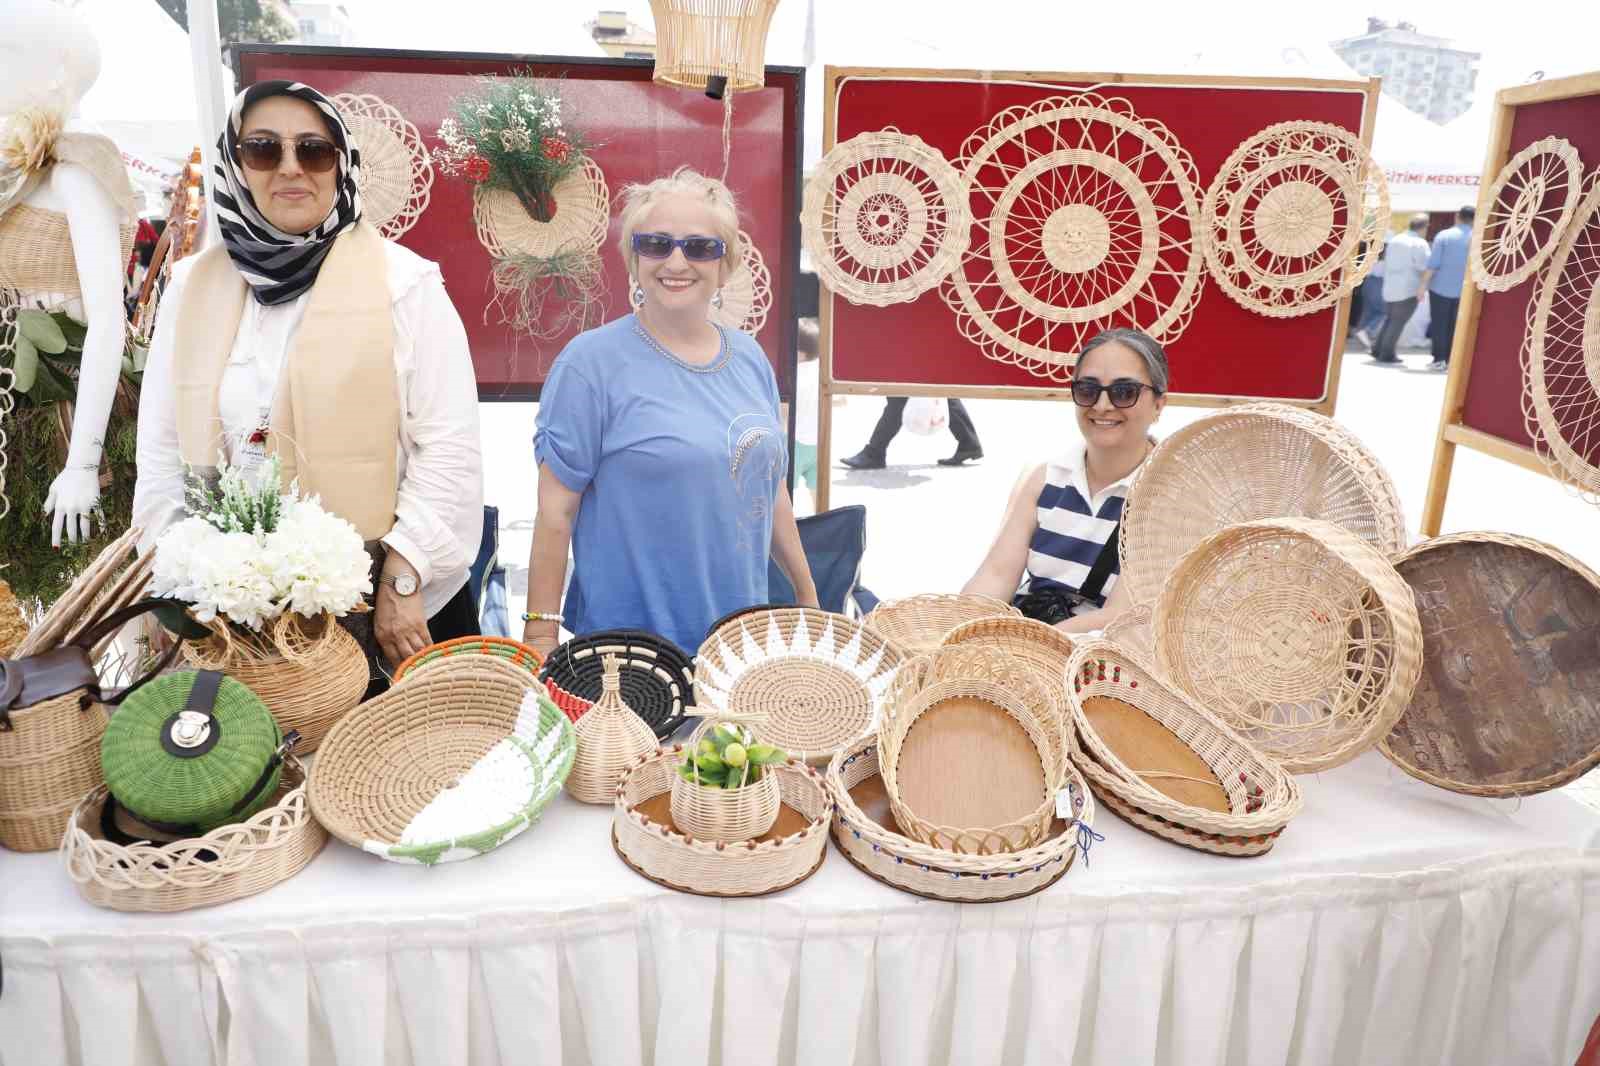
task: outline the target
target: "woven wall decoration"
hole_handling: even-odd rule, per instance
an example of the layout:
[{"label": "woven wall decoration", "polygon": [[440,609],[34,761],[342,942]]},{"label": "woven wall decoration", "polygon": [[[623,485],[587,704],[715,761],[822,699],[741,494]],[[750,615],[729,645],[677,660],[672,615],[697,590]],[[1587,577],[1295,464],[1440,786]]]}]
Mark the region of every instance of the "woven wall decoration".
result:
[{"label": "woven wall decoration", "polygon": [[491,255],[500,258],[523,255],[549,259],[561,254],[597,254],[605,239],[609,222],[609,190],[602,169],[589,158],[581,170],[556,184],[552,190],[553,214],[549,221],[538,221],[524,208],[512,191],[479,185],[474,192],[473,218],[480,242]]},{"label": "woven wall decoration", "polygon": [[14,290],[0,287],[0,361],[6,365],[0,365],[0,518],[4,518],[10,512],[10,501],[6,489],[6,469],[9,452],[7,431],[8,423],[16,402],[13,393],[17,378],[11,364],[14,358],[13,339],[16,334],[16,317],[21,304]]},{"label": "woven wall decoration", "polygon": [[960,176],[939,151],[917,137],[889,128],[861,134],[835,146],[818,164],[804,191],[801,221],[803,241],[827,289],[857,305],[883,306],[913,300],[943,280],[966,253],[970,239],[971,219]]},{"label": "woven wall decoration", "polygon": [[1524,389],[1523,404],[1525,418],[1536,448],[1554,477],[1572,486],[1588,501],[1600,504],[1600,169],[1594,170],[1584,184],[1581,201],[1540,280],[1523,346]]},{"label": "woven wall decoration", "polygon": [[757,89],[764,85],[764,50],[770,22],[779,0],[650,0],[656,38],[654,81],[659,84],[698,90],[707,88],[709,77],[726,77],[726,91],[732,93]]},{"label": "woven wall decoration", "polygon": [[1548,137],[1527,146],[1505,164],[1483,197],[1489,206],[1473,228],[1469,262],[1474,282],[1484,291],[1506,291],[1532,276],[1554,251],[1573,216],[1583,185],[1582,165],[1577,150],[1564,138]]},{"label": "woven wall decoration", "polygon": [[364,215],[385,238],[397,238],[413,227],[429,204],[434,177],[433,162],[417,128],[394,107],[375,95],[345,93],[332,99],[342,113],[361,152],[360,190]]},{"label": "woven wall decoration", "polygon": [[991,359],[1017,365],[1051,380],[1068,381],[1078,351],[1089,337],[1111,326],[1137,326],[1165,343],[1176,339],[1188,325],[1201,290],[1201,260],[1193,244],[1199,221],[1199,179],[1190,155],[1161,123],[1140,118],[1126,100],[1086,93],[1047,99],[1004,111],[966,140],[956,165],[969,187],[978,232],[963,262],[941,285],[941,296],[957,317],[962,333]]},{"label": "woven wall decoration", "polygon": [[721,306],[713,308],[710,318],[716,324],[740,330],[752,336],[756,335],[764,325],[771,308],[773,299],[770,273],[759,250],[748,233],[741,231],[739,235],[743,253],[741,264],[730,275],[728,283],[721,287]]},{"label": "woven wall decoration", "polygon": [[1357,137],[1339,127],[1324,123],[1297,121],[1271,125],[1240,144],[1215,175],[1204,197],[1202,243],[1211,276],[1240,306],[1270,317],[1296,317],[1331,306],[1360,283],[1380,259],[1389,224],[1389,199],[1383,172]]}]

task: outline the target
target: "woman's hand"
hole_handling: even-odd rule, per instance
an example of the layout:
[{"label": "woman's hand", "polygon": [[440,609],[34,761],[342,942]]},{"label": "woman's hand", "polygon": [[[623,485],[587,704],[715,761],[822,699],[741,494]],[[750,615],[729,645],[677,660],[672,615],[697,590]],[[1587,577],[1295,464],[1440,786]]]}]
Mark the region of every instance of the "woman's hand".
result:
[{"label": "woman's hand", "polygon": [[[420,587],[409,596],[401,596],[390,581],[380,581],[377,589],[373,631],[382,652],[391,665],[397,665],[432,643],[429,631]],[[391,578],[408,573],[414,581],[417,575],[410,563],[391,549],[383,566],[383,577]]]}]

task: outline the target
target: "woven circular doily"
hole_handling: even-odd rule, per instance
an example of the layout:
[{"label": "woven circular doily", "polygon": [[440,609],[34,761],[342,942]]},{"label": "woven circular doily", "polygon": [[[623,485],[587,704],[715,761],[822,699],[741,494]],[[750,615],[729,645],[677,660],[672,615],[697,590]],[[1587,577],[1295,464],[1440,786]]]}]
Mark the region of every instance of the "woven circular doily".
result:
[{"label": "woven circular doily", "polygon": [[1240,144],[1218,171],[1206,192],[1202,208],[1202,243],[1212,278],[1241,306],[1270,317],[1298,317],[1330,306],[1360,283],[1380,259],[1389,223],[1389,198],[1383,173],[1358,138],[1342,128],[1326,123],[1296,121],[1271,125]]},{"label": "woven circular doily", "polygon": [[1583,184],[1582,164],[1576,149],[1564,139],[1550,136],[1525,147],[1504,165],[1483,198],[1489,207],[1475,223],[1472,234],[1469,263],[1474,282],[1484,291],[1505,291],[1528,279],[1549,258],[1574,214]]},{"label": "woven circular doily", "polygon": [[993,360],[1019,365],[1040,376],[1065,382],[1084,342],[1108,326],[1133,326],[1169,343],[1186,329],[1201,291],[1200,259],[1192,244],[1198,225],[1198,176],[1189,154],[1161,123],[1140,118],[1126,100],[1085,93],[1007,109],[966,140],[957,164],[971,193],[979,233],[960,267],[951,273],[939,290],[965,336]]},{"label": "woven circular doily", "polygon": [[[15,373],[10,365],[0,366],[0,519],[8,515],[10,507],[6,478],[9,451],[7,431],[8,422],[15,405]],[[0,354],[9,365],[14,356],[13,338],[16,334],[17,312],[21,307],[15,291],[0,286]]]},{"label": "woven circular doily", "polygon": [[397,238],[413,227],[429,204],[434,177],[432,160],[417,128],[391,105],[375,95],[345,93],[333,97],[333,103],[341,111],[362,156],[358,182],[364,216],[386,238]]},{"label": "woven circular doily", "polygon": [[1537,450],[1553,474],[1591,502],[1600,503],[1600,172],[1597,168],[1585,182],[1581,201],[1540,280],[1523,346],[1524,390],[1523,413]]},{"label": "woven circular doily", "polygon": [[712,309],[710,317],[716,324],[740,330],[752,336],[758,333],[765,323],[773,301],[770,273],[759,250],[748,233],[741,231],[739,235],[743,253],[741,264],[732,272],[727,283],[721,287],[722,307]]},{"label": "woven circular doily", "polygon": [[494,258],[505,258],[518,255],[548,258],[561,254],[597,253],[606,238],[609,221],[609,191],[602,169],[590,158],[585,159],[583,167],[556,184],[551,192],[555,210],[547,223],[536,220],[526,211],[514,193],[508,190],[478,186],[474,193],[473,218],[479,240]]},{"label": "woven circular doily", "polygon": [[881,306],[913,300],[942,280],[954,268],[970,243],[971,220],[961,179],[941,153],[918,138],[891,128],[861,134],[837,145],[820,160],[804,191],[801,220],[804,246],[810,254],[824,286],[853,303]]}]

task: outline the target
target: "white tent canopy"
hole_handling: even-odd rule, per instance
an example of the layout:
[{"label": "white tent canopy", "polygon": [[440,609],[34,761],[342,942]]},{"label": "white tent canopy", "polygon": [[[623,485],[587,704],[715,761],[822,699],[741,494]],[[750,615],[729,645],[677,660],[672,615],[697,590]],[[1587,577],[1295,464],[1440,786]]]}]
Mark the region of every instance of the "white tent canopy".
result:
[{"label": "white tent canopy", "polygon": [[1396,212],[1451,211],[1476,202],[1487,146],[1492,99],[1487,94],[1466,113],[1442,127],[1411,111],[1395,100],[1381,97],[1372,151],[1388,179],[1391,208]]}]

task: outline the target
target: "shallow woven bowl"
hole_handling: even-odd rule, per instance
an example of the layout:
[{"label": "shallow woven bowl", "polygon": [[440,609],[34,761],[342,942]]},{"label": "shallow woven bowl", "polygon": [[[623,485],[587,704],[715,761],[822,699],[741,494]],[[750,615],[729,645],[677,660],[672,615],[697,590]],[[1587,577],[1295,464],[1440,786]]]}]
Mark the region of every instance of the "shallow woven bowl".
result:
[{"label": "shallow woven bowl", "polygon": [[1296,774],[1342,765],[1386,736],[1410,700],[1423,663],[1421,630],[1411,590],[1378,551],[1331,522],[1287,518],[1234,525],[1205,539],[1177,564],[1157,604],[1154,624],[1160,671],[1194,700],[1239,730],[1254,746]]},{"label": "shallow woven bowl", "polygon": [[[917,657],[900,667],[886,696],[878,733],[880,771],[897,823],[904,834],[933,848],[982,855],[1028,849],[1042,842],[1054,817],[1056,791],[1060,788],[1067,764],[1063,720],[1049,685],[1033,667],[1004,652],[984,647],[951,647]],[[908,803],[902,786],[900,762],[910,733],[924,713],[952,699],[974,699],[993,706],[994,713],[1009,716],[1026,736],[1042,770],[1043,788],[1039,805],[1012,821],[992,825],[943,825],[928,820]],[[989,759],[984,751],[967,748],[957,758]]]},{"label": "shallow woven bowl", "polygon": [[715,896],[756,896],[785,889],[809,877],[822,864],[833,805],[819,773],[796,759],[769,771],[778,782],[782,802],[808,820],[804,829],[775,840],[732,844],[695,840],[647,818],[637,808],[645,801],[668,792],[684,750],[681,744],[643,757],[627,773],[616,791],[611,843],[626,865],[651,880],[679,891]]},{"label": "shallow woven bowl", "polygon": [[951,630],[962,624],[976,619],[995,616],[1022,617],[1020,612],[1008,603],[988,596],[974,595],[925,594],[880,603],[864,620],[865,626],[881,635],[905,655],[922,654],[936,649]]},{"label": "shallow woven bowl", "polygon": [[496,658],[475,655],[458,657],[427,667],[345,717],[330,733],[316,761],[309,788],[311,807],[318,820],[343,842],[392,861],[429,865],[471,858],[504,843],[528,829],[561,786],[572,765],[576,746],[571,723],[526,671]]},{"label": "shallow woven bowl", "polygon": [[392,682],[397,683],[412,671],[428,664],[441,661],[448,657],[466,654],[478,654],[500,657],[537,675],[544,662],[544,656],[529,645],[507,638],[495,636],[467,636],[429,645],[402,662],[394,672]]},{"label": "shallow woven bowl", "polygon": [[1196,421],[1164,438],[1143,464],[1125,502],[1119,530],[1121,576],[1135,604],[1157,599],[1178,560],[1210,534],[1235,523],[1283,517],[1306,517],[1333,522],[1388,556],[1406,547],[1406,528],[1398,495],[1383,465],[1352,433],[1333,420],[1303,409],[1275,403],[1252,403],[1229,408]]},{"label": "shallow woven bowl", "polygon": [[880,636],[843,616],[806,608],[775,608],[737,614],[707,636],[695,659],[696,706],[705,714],[724,714],[741,718],[758,718],[761,738],[802,759],[825,761],[843,745],[869,731],[891,678],[903,659],[900,653]]},{"label": "shallow woven bowl", "polygon": [[1075,819],[1033,848],[1000,854],[972,855],[930,847],[883,826],[863,812],[849,793],[857,784],[879,775],[877,739],[868,736],[840,751],[829,764],[825,781],[836,808],[831,833],[842,854],[869,876],[916,895],[961,902],[997,902],[1034,894],[1059,880],[1073,864],[1095,818],[1095,804],[1085,780],[1075,767],[1067,766],[1063,787],[1082,801]]},{"label": "shallow woven bowl", "polygon": [[[1293,778],[1236,732],[1109,641],[1084,642],[1067,666],[1068,689],[1067,706],[1078,743],[1074,759],[1098,797],[1114,812],[1148,832],[1186,846],[1223,855],[1254,856],[1270,850],[1287,823],[1302,807],[1301,793]],[[1083,702],[1096,696],[1109,697],[1134,706],[1174,734],[1208,766],[1229,798],[1230,812],[1224,813],[1182,803],[1153,787],[1137,767],[1131,767],[1096,733]]]},{"label": "shallow woven bowl", "polygon": [[305,769],[293,756],[287,756],[273,803],[246,821],[222,826],[200,837],[162,845],[140,843],[124,846],[102,839],[100,817],[109,793],[104,786],[97,787],[76,807],[60,849],[67,871],[85,899],[94,905],[122,911],[179,911],[222,903],[259,893],[295,875],[312,861],[329,838],[327,832],[311,815],[306,798]]}]

